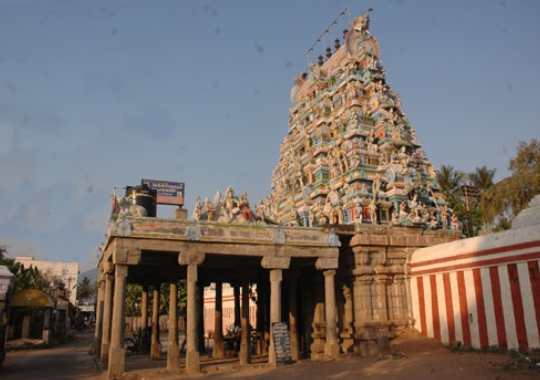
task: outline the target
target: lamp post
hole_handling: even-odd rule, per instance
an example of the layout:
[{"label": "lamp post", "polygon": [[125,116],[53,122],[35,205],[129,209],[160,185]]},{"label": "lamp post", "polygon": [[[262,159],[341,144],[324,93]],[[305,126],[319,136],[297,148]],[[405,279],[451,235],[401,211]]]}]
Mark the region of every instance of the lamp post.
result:
[{"label": "lamp post", "polygon": [[467,214],[467,222],[469,238],[474,236],[474,231],[473,229],[471,213],[469,199],[470,196],[475,197],[479,196],[478,195],[478,190],[476,186],[468,184],[465,184],[460,187],[465,197],[465,201]]},{"label": "lamp post", "polygon": [[[134,307],[134,322],[133,324],[135,328],[135,321],[137,321],[137,326],[140,327],[140,323],[139,325],[137,317],[138,317],[139,304],[136,302],[135,301],[133,305]],[[137,329],[133,328],[135,329],[133,330],[138,330],[138,327]]]}]

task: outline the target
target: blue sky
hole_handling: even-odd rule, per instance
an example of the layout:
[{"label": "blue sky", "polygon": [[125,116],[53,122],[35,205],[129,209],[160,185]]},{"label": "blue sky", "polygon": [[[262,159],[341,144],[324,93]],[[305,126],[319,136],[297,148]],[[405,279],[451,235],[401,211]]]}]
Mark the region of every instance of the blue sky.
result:
[{"label": "blue sky", "polygon": [[[378,39],[389,86],[400,95],[406,116],[410,119],[427,155],[437,168],[446,164],[467,172],[484,165],[496,169],[498,181],[508,175],[507,167],[519,142],[540,139],[538,112],[540,105],[540,2],[535,0],[402,1],[154,1],[0,0],[0,245],[7,245],[10,256],[31,255],[39,259],[77,261],[83,271],[95,267],[99,244],[104,240],[110,208],[109,195],[114,187],[139,184],[142,177],[186,183],[186,207],[191,214],[197,196],[211,196],[231,185],[237,193],[245,190],[253,204],[270,193],[271,173],[278,160],[280,145],[288,130],[289,94],[294,79],[309,67],[307,51],[344,8],[349,7],[351,19],[372,7],[371,32]],[[347,12],[315,48],[326,48],[349,24]],[[174,206],[160,206],[157,216],[172,217]],[[318,50],[310,55],[315,61]]]}]

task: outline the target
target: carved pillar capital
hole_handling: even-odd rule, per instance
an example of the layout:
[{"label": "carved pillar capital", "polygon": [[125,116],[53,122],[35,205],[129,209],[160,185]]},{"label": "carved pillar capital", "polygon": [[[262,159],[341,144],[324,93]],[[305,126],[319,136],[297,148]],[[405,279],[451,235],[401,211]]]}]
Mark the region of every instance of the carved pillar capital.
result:
[{"label": "carved pillar capital", "polygon": [[114,264],[110,261],[107,261],[102,264],[103,273],[108,274],[109,274],[113,273],[115,268],[114,269]]},{"label": "carved pillar capital", "polygon": [[194,250],[186,250],[188,251],[183,251],[179,253],[178,261],[180,265],[189,265],[191,264],[198,265],[202,264],[205,258],[205,254]]},{"label": "carved pillar capital", "polygon": [[129,248],[125,248],[121,247],[116,247],[113,253],[113,260],[114,264],[139,264],[141,259],[142,253],[140,249]]},{"label": "carved pillar capital", "polygon": [[337,257],[335,258],[318,258],[315,264],[315,266],[318,270],[337,269],[339,264],[338,263],[338,259]]},{"label": "carved pillar capital", "polygon": [[120,278],[124,279],[127,277],[128,273],[128,266],[126,265],[116,265],[115,268],[115,278]]},{"label": "carved pillar capital", "polygon": [[266,256],[261,259],[261,266],[266,269],[288,269],[290,265],[291,258],[289,257],[280,257]]},{"label": "carved pillar capital", "polygon": [[336,273],[336,270],[323,270],[323,274],[325,277],[326,278],[330,277],[331,278],[335,277]]},{"label": "carved pillar capital", "polygon": [[281,282],[282,280],[282,270],[280,269],[272,269],[274,270],[270,270],[270,281],[273,282]]}]

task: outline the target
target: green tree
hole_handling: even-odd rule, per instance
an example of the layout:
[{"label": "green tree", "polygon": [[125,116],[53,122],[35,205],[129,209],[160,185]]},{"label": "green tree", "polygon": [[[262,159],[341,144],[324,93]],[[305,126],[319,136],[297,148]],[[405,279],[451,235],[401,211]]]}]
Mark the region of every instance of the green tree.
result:
[{"label": "green tree", "polygon": [[143,287],[140,285],[131,283],[126,285],[126,301],[125,312],[126,316],[133,316],[140,315],[140,306],[141,304]]},{"label": "green tree", "polygon": [[520,142],[517,148],[517,154],[515,158],[511,159],[508,168],[513,174],[492,186],[489,191],[490,208],[489,212],[494,214],[499,219],[503,218],[512,219],[527,206],[534,196],[540,194],[540,142],[534,139],[528,143]]},{"label": "green tree", "polygon": [[89,278],[85,276],[79,283],[77,286],[77,299],[83,301],[89,299],[93,297],[95,293],[95,289],[91,282]]}]

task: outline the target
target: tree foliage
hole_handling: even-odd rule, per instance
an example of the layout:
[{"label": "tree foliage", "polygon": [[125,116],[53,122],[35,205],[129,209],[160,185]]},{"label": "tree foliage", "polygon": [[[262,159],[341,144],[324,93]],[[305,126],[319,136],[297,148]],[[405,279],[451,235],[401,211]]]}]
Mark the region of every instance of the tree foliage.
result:
[{"label": "tree foliage", "polygon": [[470,174],[469,178],[473,186],[478,192],[478,200],[477,200],[479,215],[482,220],[484,228],[487,228],[488,224],[492,222],[496,216],[490,208],[491,204],[491,197],[489,191],[494,184],[496,169],[488,169],[485,165],[475,169],[475,172]]},{"label": "tree foliage", "polygon": [[442,165],[440,169],[436,171],[439,188],[445,198],[449,203],[452,208],[456,200],[456,194],[463,183],[466,174],[461,171],[456,170],[453,166],[449,165]]},{"label": "tree foliage", "polygon": [[[134,316],[141,315],[141,310],[143,286],[139,284],[133,284],[129,283],[126,288],[126,316]],[[164,282],[160,284],[158,295],[159,313],[161,315],[168,314],[169,310],[169,301],[170,297],[169,288],[169,283]],[[185,310],[187,295],[186,280],[180,280],[178,284],[178,307],[180,316],[182,316]],[[150,311],[152,309],[153,297],[153,288],[149,288],[148,305]]]},{"label": "tree foliage", "polygon": [[91,282],[89,278],[85,276],[79,283],[77,286],[77,299],[83,301],[87,300],[93,297],[95,293],[95,289]]},{"label": "tree foliage", "polygon": [[[442,166],[437,172],[437,180],[441,192],[460,220],[465,221],[464,226],[470,222],[474,231],[475,236],[480,229],[497,231],[511,228],[511,222],[514,217],[527,206],[534,196],[540,193],[540,142],[534,139],[528,143],[522,142],[518,144],[516,156],[510,160],[508,169],[512,172],[510,176],[496,183],[495,178],[496,169],[490,169],[485,166],[477,167],[474,172],[467,174],[457,170],[452,166]],[[463,233],[469,235],[466,228]],[[465,193],[465,186],[469,192]]]},{"label": "tree foliage", "polygon": [[13,258],[9,258],[8,255],[7,246],[0,246],[0,265],[6,266],[15,276],[15,291],[27,289],[35,289],[44,290],[49,286],[50,281],[43,273],[33,266],[26,268],[19,262],[18,262]]},{"label": "tree foliage", "polygon": [[516,158],[511,159],[508,169],[513,173],[511,175],[493,186],[489,196],[492,203],[492,208],[491,212],[501,217],[512,219],[527,206],[534,196],[540,194],[540,142],[534,139],[528,143],[522,142],[518,145]]}]

